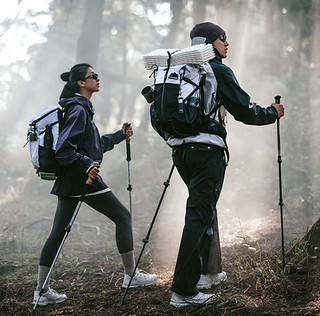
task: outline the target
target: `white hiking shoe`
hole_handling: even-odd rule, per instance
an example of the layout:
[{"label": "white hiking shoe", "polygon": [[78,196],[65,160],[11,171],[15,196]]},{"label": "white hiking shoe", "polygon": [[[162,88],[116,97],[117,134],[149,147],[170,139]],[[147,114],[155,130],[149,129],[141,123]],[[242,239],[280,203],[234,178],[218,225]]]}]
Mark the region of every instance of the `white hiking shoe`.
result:
[{"label": "white hiking shoe", "polygon": [[197,284],[197,288],[200,289],[208,289],[212,287],[212,286],[216,286],[227,279],[227,275],[226,272],[222,271],[221,273],[216,273],[218,274],[212,275],[208,274],[208,275],[201,274],[200,279]]},{"label": "white hiking shoe", "polygon": [[216,298],[216,294],[205,294],[201,292],[199,292],[199,293],[193,296],[182,296],[178,294],[174,293],[173,293],[170,301],[170,305],[171,305],[178,308],[194,304],[206,304],[211,302]]},{"label": "white hiking shoe", "polygon": [[[149,274],[141,270],[137,269],[136,270],[135,274],[130,285],[130,289],[131,288],[142,286],[146,286],[151,285],[155,283],[157,279],[157,275],[155,274]],[[131,276],[127,274],[125,274],[124,279],[122,286],[123,288],[127,288],[131,278]]]},{"label": "white hiking shoe", "polygon": [[[68,297],[64,294],[60,294],[57,292],[49,288],[48,291],[42,294],[38,303],[39,306],[45,306],[49,304],[53,304],[60,303],[66,300],[67,298]],[[33,304],[36,304],[37,301],[39,296],[39,291],[34,291],[34,295]]]}]

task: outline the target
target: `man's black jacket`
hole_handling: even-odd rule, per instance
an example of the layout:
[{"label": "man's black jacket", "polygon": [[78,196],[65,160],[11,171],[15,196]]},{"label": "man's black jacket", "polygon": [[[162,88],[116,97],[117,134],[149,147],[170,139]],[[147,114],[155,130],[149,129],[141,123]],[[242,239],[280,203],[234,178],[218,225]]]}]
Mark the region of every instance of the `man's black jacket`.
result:
[{"label": "man's black jacket", "polygon": [[250,103],[250,96],[240,87],[232,70],[221,62],[221,58],[216,51],[216,57],[209,62],[210,65],[215,75],[218,84],[217,91],[217,102],[223,105],[229,113],[233,115],[235,119],[249,125],[265,125],[274,123],[277,117],[277,113],[275,108],[271,106],[264,108],[254,103]]}]

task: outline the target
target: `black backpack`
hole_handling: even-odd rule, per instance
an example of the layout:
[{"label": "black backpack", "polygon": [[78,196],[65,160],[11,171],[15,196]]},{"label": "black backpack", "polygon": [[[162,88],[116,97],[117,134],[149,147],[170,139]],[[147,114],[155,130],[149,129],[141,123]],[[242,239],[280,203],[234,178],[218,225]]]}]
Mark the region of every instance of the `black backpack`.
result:
[{"label": "black backpack", "polygon": [[[153,102],[150,107],[151,126],[158,132],[160,136],[166,140],[171,136],[182,138],[187,136],[196,135],[200,132],[205,130],[205,117],[203,107],[203,93],[202,86],[205,80],[206,73],[204,69],[201,65],[182,64],[169,67],[157,67],[154,71],[154,81]],[[144,95],[150,87],[146,87],[142,92]]]}]

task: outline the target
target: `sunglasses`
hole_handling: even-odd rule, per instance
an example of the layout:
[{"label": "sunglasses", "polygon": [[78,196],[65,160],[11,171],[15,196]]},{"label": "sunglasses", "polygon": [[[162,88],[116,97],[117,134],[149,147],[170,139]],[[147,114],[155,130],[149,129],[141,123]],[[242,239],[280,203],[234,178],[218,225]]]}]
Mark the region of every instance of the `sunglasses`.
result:
[{"label": "sunglasses", "polygon": [[91,78],[95,80],[98,80],[99,76],[98,74],[93,72],[93,73],[90,74],[83,79],[84,80],[89,79],[87,78]]},{"label": "sunglasses", "polygon": [[220,36],[218,37],[223,43],[226,42],[227,38],[228,37],[224,34],[220,34],[222,35],[218,35]]}]

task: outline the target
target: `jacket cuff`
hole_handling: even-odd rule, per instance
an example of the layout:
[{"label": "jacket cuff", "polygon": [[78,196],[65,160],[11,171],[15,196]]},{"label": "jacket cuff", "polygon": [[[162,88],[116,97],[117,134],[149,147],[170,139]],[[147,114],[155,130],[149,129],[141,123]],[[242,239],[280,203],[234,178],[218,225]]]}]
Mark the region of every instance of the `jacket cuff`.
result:
[{"label": "jacket cuff", "polygon": [[98,165],[91,164],[87,170],[86,171],[87,175],[91,170],[92,169],[96,166]]},{"label": "jacket cuff", "polygon": [[87,171],[93,163],[93,160],[87,156],[83,156],[74,162],[74,164],[75,168],[81,172],[86,173],[87,173]]},{"label": "jacket cuff", "polygon": [[126,135],[124,134],[123,134],[122,130],[120,130],[116,132],[112,135],[112,138],[115,144],[117,144],[126,139]]}]

